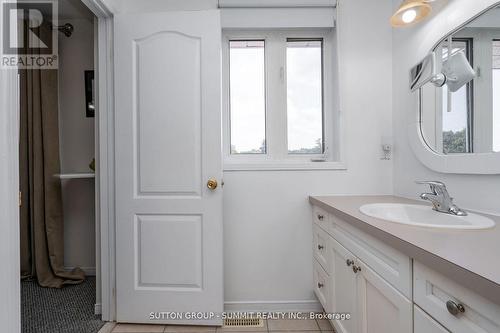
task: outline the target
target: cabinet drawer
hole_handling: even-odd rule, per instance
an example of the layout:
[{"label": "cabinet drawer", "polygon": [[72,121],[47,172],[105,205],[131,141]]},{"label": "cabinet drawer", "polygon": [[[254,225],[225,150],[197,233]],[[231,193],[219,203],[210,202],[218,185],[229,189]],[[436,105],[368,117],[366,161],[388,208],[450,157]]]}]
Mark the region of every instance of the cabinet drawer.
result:
[{"label": "cabinet drawer", "polygon": [[393,286],[409,299],[411,299],[411,287],[412,283],[411,272],[412,267],[410,258],[404,254],[385,244],[379,240],[344,221],[334,214],[330,215],[331,222],[331,235],[340,243],[364,262]]},{"label": "cabinet drawer", "polygon": [[330,312],[331,296],[331,280],[326,272],[316,259],[314,262],[313,272],[314,286],[314,291],[320,302],[326,312]]},{"label": "cabinet drawer", "polygon": [[313,227],[313,251],[315,259],[318,261],[328,274],[331,274],[332,268],[331,269],[332,263],[332,254],[330,250],[331,246],[331,237],[324,230],[320,228],[315,224]]},{"label": "cabinet drawer", "polygon": [[414,305],[414,333],[450,333],[446,329],[427,314],[418,307],[419,306]]},{"label": "cabinet drawer", "polygon": [[313,222],[317,224],[319,226],[324,230],[328,232],[329,232],[331,228],[330,221],[330,215],[324,210],[316,206],[313,206]]},{"label": "cabinet drawer", "polygon": [[[445,328],[454,333],[496,333],[500,332],[500,307],[479,295],[475,294],[465,287],[446,277],[417,262],[414,262],[414,302],[425,311],[442,324]],[[452,314],[447,307],[447,302],[453,306],[451,310],[459,308],[464,311],[458,311],[456,315]]]}]

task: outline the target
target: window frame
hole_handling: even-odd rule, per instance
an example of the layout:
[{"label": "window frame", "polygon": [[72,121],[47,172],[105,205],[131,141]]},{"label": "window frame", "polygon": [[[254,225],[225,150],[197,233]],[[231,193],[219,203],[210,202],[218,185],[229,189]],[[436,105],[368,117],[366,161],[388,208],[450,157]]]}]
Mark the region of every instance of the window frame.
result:
[{"label": "window frame", "polygon": [[[466,153],[474,153],[474,118],[475,110],[476,106],[474,102],[475,100],[475,93],[474,80],[472,80],[466,84],[466,88],[467,94],[466,93],[467,103],[467,117],[466,140]],[[470,37],[452,37],[452,42],[460,42],[466,44],[465,51],[466,57],[473,68],[475,68],[474,57],[474,38]]]},{"label": "window frame", "polygon": [[492,123],[493,93],[491,89],[492,83],[492,55],[491,42],[495,39],[500,39],[500,28],[465,28],[453,35],[453,39],[472,39],[472,57],[474,64],[474,68],[479,74],[479,79],[475,79],[473,83],[473,90],[471,99],[473,104],[473,114],[471,118],[471,154],[481,154],[493,152],[493,127],[488,125]]},{"label": "window frame", "polygon": [[[252,170],[285,170],[346,169],[341,157],[341,118],[338,106],[338,78],[336,44],[334,29],[284,29],[260,30],[232,29],[223,31],[222,39],[222,77],[223,99],[222,103],[223,111],[223,155],[225,171]],[[298,154],[288,153],[287,89],[286,72],[286,63],[287,41],[292,39],[310,40],[322,39],[323,112],[323,141],[326,154]],[[265,45],[265,79],[266,113],[265,118],[266,154],[231,154],[230,90],[229,74],[230,54],[229,42],[234,40],[263,40]]]}]

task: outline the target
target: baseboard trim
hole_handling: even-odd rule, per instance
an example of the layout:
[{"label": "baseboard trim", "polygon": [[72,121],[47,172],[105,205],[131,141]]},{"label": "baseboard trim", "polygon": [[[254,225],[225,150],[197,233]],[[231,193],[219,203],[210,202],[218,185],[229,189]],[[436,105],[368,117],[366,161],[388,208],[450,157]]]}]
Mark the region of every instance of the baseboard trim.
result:
[{"label": "baseboard trim", "polygon": [[106,322],[104,326],[97,332],[100,333],[111,333],[114,328],[116,325],[116,323],[114,322]]},{"label": "baseboard trim", "polygon": [[224,303],[224,307],[225,311],[235,311],[242,312],[247,311],[276,312],[321,312],[324,310],[318,300],[298,300],[296,301],[228,301]]},{"label": "baseboard trim", "polygon": [[[85,274],[87,276],[96,276],[96,268],[94,267],[79,267]],[[70,271],[76,268],[75,267],[69,266],[68,267],[64,267],[64,270],[69,271]]]}]

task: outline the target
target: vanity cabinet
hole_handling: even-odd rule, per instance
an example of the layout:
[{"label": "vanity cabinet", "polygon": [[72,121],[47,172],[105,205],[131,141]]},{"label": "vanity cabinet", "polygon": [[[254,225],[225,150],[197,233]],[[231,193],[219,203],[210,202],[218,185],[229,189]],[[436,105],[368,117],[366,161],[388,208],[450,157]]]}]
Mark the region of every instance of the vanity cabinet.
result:
[{"label": "vanity cabinet", "polygon": [[[365,263],[360,257],[349,250],[336,240],[331,233],[335,229],[331,215],[320,220],[328,220],[327,224],[314,223],[314,271],[315,293],[326,311],[333,313],[348,313],[352,317],[348,320],[337,320],[333,322],[337,332],[342,333],[410,333],[412,329],[412,304],[410,300]],[[316,216],[315,221],[320,221]]]},{"label": "vanity cabinet", "polygon": [[391,247],[344,220],[335,214],[331,214],[318,207],[313,207],[314,273],[315,293],[327,313],[350,313],[350,320],[335,320],[331,322],[339,333],[483,333],[500,333],[500,306],[470,291],[467,287],[452,280]]}]

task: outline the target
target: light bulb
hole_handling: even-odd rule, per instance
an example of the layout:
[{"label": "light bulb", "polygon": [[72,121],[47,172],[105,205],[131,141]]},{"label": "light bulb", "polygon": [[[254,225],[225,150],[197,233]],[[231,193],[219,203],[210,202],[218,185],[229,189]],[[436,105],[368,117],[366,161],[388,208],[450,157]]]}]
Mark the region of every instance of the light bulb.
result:
[{"label": "light bulb", "polygon": [[410,23],[414,21],[417,15],[417,14],[416,10],[412,9],[408,9],[410,10],[405,11],[402,16],[402,21],[405,23]]}]

